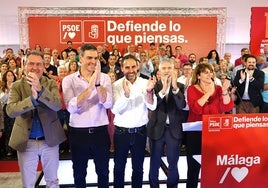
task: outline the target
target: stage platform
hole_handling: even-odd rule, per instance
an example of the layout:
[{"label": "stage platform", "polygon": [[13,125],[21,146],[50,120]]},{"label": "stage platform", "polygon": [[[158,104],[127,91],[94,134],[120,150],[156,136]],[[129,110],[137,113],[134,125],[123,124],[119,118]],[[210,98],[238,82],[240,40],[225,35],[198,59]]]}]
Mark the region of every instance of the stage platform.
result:
[{"label": "stage platform", "polygon": [[[73,183],[74,183],[73,177],[72,164],[71,160],[60,160],[60,163],[58,171],[58,175],[59,179],[60,187],[65,188],[72,188],[74,187]],[[178,187],[180,188],[184,188],[186,187],[187,167],[186,158],[185,156],[181,156],[178,163],[180,178],[179,184]],[[95,169],[94,164],[92,159],[90,159],[88,163],[86,182],[87,182],[87,187],[97,187],[97,176],[95,173]],[[162,164],[159,173],[159,179],[161,183],[160,187],[166,187],[167,173],[167,161],[166,157],[162,157]],[[132,159],[128,158],[125,171],[125,187],[131,187],[131,171],[132,173],[131,164],[131,160]],[[143,187],[150,187],[149,184],[148,178],[150,157],[145,157],[144,164],[144,170]],[[109,181],[110,187],[113,187],[113,171],[114,163],[113,158],[110,159],[109,168],[110,171],[109,176]],[[41,188],[45,188],[45,182],[43,177],[43,173],[42,172],[36,183],[37,186]]]}]

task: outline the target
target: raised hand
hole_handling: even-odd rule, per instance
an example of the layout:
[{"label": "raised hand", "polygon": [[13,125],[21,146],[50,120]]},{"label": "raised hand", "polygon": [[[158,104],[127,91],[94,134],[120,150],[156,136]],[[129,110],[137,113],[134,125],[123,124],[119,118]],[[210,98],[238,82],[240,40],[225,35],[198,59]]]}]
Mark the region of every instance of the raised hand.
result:
[{"label": "raised hand", "polygon": [[95,70],[93,74],[95,74],[96,80],[95,79],[95,84],[100,84],[100,80],[101,66],[99,62],[96,64]]},{"label": "raised hand", "polygon": [[227,79],[224,79],[222,83],[222,91],[225,92],[228,90],[231,85],[231,81]]},{"label": "raised hand", "polygon": [[37,99],[38,95],[38,92],[41,91],[42,87],[38,77],[34,72],[29,72],[26,76],[27,82],[30,86],[31,85],[32,94],[35,99]]},{"label": "raised hand", "polygon": [[161,91],[162,94],[164,95],[165,94],[167,90],[170,85],[171,81],[171,76],[170,75],[166,75],[162,77],[161,78],[163,82],[163,87]]},{"label": "raised hand", "polygon": [[240,70],[240,76],[241,80],[243,80],[244,82],[245,78],[246,75],[245,74],[245,71],[242,70],[241,72]]},{"label": "raised hand", "polygon": [[207,94],[208,92],[209,96],[212,96],[214,94],[215,90],[215,84],[216,83],[212,82],[208,85],[208,88],[206,92]]},{"label": "raised hand", "polygon": [[151,77],[148,79],[147,86],[147,91],[152,91],[157,81],[155,76]]},{"label": "raised hand", "polygon": [[130,82],[126,79],[124,77],[123,84],[124,95],[128,98],[130,94]]}]

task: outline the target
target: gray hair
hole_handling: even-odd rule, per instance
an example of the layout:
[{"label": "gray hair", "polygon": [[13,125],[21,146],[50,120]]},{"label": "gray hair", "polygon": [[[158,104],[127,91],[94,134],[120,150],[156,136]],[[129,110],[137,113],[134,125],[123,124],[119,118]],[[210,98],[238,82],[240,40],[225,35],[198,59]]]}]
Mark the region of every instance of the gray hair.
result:
[{"label": "gray hair", "polygon": [[162,68],[162,64],[166,62],[170,63],[173,69],[174,67],[174,60],[170,58],[164,58],[159,64],[159,68],[160,70]]}]

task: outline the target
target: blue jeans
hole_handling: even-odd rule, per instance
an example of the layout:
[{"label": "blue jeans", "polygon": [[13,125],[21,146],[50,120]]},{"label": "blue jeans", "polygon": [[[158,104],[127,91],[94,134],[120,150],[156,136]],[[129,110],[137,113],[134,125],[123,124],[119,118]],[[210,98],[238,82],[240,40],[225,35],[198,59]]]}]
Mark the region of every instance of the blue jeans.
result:
[{"label": "blue jeans", "polygon": [[160,139],[156,140],[150,140],[151,144],[150,143],[151,149],[150,147],[151,152],[150,165],[149,177],[150,187],[153,188],[159,188],[159,180],[158,178],[159,174],[159,170],[161,162],[161,158],[163,154],[164,148],[165,145],[166,147],[166,153],[168,164],[168,172],[167,183],[167,187],[172,188],[173,188],[177,187],[179,178],[178,167],[178,162],[180,154],[180,149],[182,140],[181,139],[177,139],[172,136],[169,128],[166,128],[164,133],[162,137]]},{"label": "blue jeans", "polygon": [[105,188],[109,188],[109,160],[110,154],[109,150],[110,146],[110,141],[108,133],[107,126],[102,126],[94,129],[84,128],[74,128],[70,127],[69,135],[69,139],[71,151],[73,166],[74,183],[76,188],[86,188],[86,180],[88,160],[90,156],[93,156],[93,160],[95,165],[95,170],[98,177],[98,187]]},{"label": "blue jeans", "polygon": [[114,162],[115,163],[114,170],[114,187],[117,188],[123,188],[124,184],[125,168],[127,160],[129,150],[131,151],[132,163],[132,175],[131,180],[132,188],[140,188],[142,187],[143,175],[143,165],[145,154],[146,138],[147,138],[145,125],[139,130],[136,132],[130,133],[125,129],[120,128],[116,126],[115,125],[114,142],[114,147],[115,151]]}]

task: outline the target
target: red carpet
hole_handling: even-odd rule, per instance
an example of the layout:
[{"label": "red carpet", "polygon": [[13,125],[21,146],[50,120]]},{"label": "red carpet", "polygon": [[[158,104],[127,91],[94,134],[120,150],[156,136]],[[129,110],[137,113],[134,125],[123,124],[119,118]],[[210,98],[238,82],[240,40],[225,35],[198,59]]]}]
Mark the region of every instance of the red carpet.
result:
[{"label": "red carpet", "polygon": [[[0,172],[19,172],[20,170],[19,171],[18,161],[0,161]],[[39,171],[41,171],[42,170],[42,166],[40,162],[39,161],[38,170]]]}]

